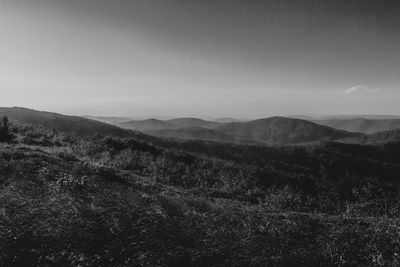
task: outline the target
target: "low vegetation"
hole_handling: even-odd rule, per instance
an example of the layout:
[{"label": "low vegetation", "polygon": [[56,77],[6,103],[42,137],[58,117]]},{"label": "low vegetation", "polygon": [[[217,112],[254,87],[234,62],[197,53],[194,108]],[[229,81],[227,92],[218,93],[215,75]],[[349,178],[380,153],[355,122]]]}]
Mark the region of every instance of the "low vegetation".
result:
[{"label": "low vegetation", "polygon": [[10,138],[0,143],[0,265],[5,266],[398,266],[400,262],[400,162],[400,144],[393,143],[377,146],[355,145],[326,142],[310,146],[272,147],[193,141],[182,142],[158,139],[150,136],[116,137],[98,135],[89,137],[70,134],[50,128],[12,122],[8,130]]}]

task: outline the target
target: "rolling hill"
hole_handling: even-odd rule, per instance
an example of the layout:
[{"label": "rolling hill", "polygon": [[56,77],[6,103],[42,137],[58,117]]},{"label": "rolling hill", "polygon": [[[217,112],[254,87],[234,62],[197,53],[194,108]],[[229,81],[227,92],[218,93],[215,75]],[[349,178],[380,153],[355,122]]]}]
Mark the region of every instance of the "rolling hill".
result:
[{"label": "rolling hill", "polygon": [[103,135],[108,135],[120,137],[125,137],[132,136],[133,132],[128,130],[122,129],[116,126],[101,122],[77,116],[68,116],[50,112],[40,111],[19,107],[0,107],[0,116],[7,116],[12,123],[13,121],[25,124],[29,124],[38,126],[42,126],[49,129],[55,129],[59,132],[63,132],[80,136],[89,136],[98,134]]},{"label": "rolling hill", "polygon": [[207,129],[212,129],[220,125],[220,123],[209,121],[204,120],[196,118],[175,118],[177,119],[163,120],[154,119],[138,120],[132,120],[118,123],[118,125],[123,128],[132,129],[147,132],[163,130],[169,130],[182,128],[199,127]]},{"label": "rolling hill", "polygon": [[188,128],[170,129],[171,130],[166,129],[154,131],[149,132],[150,134],[161,137],[173,138],[191,140],[203,140],[212,141],[229,142],[233,142],[236,140],[232,136],[215,131],[215,130],[198,127],[186,127]]},{"label": "rolling hill", "polygon": [[75,116],[68,116],[55,113],[34,110],[25,108],[14,107],[12,108],[0,108],[0,116],[8,116],[11,122],[16,121],[27,124],[39,125],[49,129],[55,129],[59,132],[63,132],[79,136],[102,135],[110,135],[120,137],[128,137],[138,135],[130,130],[136,130],[159,137],[164,137],[188,140],[201,140],[225,142],[248,143],[260,143],[270,145],[280,145],[299,144],[306,143],[328,139],[333,140],[356,136],[360,134],[347,132],[320,125],[304,120],[279,117],[266,118],[247,122],[218,123],[192,118],[182,118],[165,121],[154,119],[135,121],[130,121],[119,124],[122,128],[102,122],[81,117]]},{"label": "rolling hill", "polygon": [[356,118],[351,119],[337,119],[317,120],[313,121],[316,123],[337,129],[353,132],[359,132],[367,134],[371,134],[389,130],[400,129],[400,119],[376,119]]},{"label": "rolling hill", "polygon": [[214,122],[223,123],[239,122],[243,122],[244,120],[237,119],[228,117],[220,117],[222,118],[218,118],[213,120]]},{"label": "rolling hill", "polygon": [[326,126],[322,126],[308,121],[282,117],[273,117],[269,118],[261,119],[240,123],[228,123],[215,128],[216,131],[244,140],[252,140],[250,141],[265,143],[271,145],[279,145],[301,143],[323,140],[324,139],[329,139],[334,140],[352,136],[356,134],[334,129]]},{"label": "rolling hill", "polygon": [[304,120],[280,117],[274,117],[270,118],[260,119],[254,121],[222,123],[215,122],[194,118],[181,118],[163,121],[154,119],[135,121],[131,121],[119,124],[121,127],[125,128],[138,130],[150,134],[161,137],[175,138],[180,139],[201,140],[244,143],[252,142],[253,143],[261,143],[269,145],[282,145],[307,143],[327,139],[334,140],[353,136],[358,134],[335,129]]},{"label": "rolling hill", "polygon": [[15,134],[21,137],[11,142],[0,142],[0,266],[337,266],[339,261],[344,266],[377,266],[371,255],[381,255],[381,266],[397,266],[397,249],[400,235],[399,206],[400,189],[398,175],[400,168],[398,163],[400,146],[372,147],[325,142],[311,147],[298,146],[284,147],[250,146],[209,142],[177,142],[159,139],[164,145],[150,143],[134,138],[103,137],[91,138],[48,136],[40,130],[28,136],[17,128]]},{"label": "rolling hill", "polygon": [[165,121],[166,123],[171,124],[179,128],[199,127],[209,129],[213,129],[219,126],[220,124],[221,123],[210,121],[208,121],[196,118],[176,118],[178,119],[173,119]]},{"label": "rolling hill", "polygon": [[150,131],[154,131],[168,129],[173,129],[177,128],[176,126],[165,121],[160,120],[156,119],[148,119],[146,120],[133,120],[125,122],[119,123],[119,126],[123,128],[141,131],[145,132]]},{"label": "rolling hill", "polygon": [[[62,135],[49,136],[38,127],[26,132],[24,127],[16,127],[13,132],[17,138],[0,142],[0,266],[285,266],[338,266],[377,266],[374,256],[380,257],[380,266],[397,266],[400,229],[400,186],[398,176],[400,169],[400,147],[397,143],[380,146],[369,146],[331,142],[318,143],[312,146],[264,146],[195,141],[178,141],[159,138],[120,129],[125,133],[132,133],[133,138],[121,138],[113,136],[99,136],[95,138],[82,138],[78,136],[66,138]],[[248,128],[255,133],[254,139],[292,142],[354,134],[336,130],[301,120],[276,117],[238,124],[228,124],[231,133],[248,133],[243,129]],[[103,133],[116,127],[89,120],[52,113],[13,108],[1,110],[0,115],[7,115],[13,123],[19,121],[52,128],[54,122],[67,132],[90,125]],[[213,135],[229,138],[214,130],[194,127],[170,130],[191,134],[204,133],[197,138],[208,138]],[[385,136],[397,136],[395,131]]]},{"label": "rolling hill", "polygon": [[118,125],[118,124],[132,120],[132,118],[124,117],[119,117],[101,116],[94,116],[84,115],[81,117],[87,118],[93,120],[99,121],[111,124]]}]

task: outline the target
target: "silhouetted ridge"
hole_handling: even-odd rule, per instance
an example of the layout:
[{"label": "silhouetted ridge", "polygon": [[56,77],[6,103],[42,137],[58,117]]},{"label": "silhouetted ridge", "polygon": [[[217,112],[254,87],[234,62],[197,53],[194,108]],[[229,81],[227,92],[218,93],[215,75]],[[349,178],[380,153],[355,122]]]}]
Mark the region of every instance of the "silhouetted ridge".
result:
[{"label": "silhouetted ridge", "polygon": [[8,116],[11,122],[16,121],[22,123],[42,126],[49,129],[55,129],[59,132],[64,132],[77,135],[78,136],[87,136],[100,134],[101,135],[109,135],[123,137],[131,136],[132,132],[109,124],[77,116],[68,116],[50,112],[42,111],[19,107],[4,108],[4,107],[0,109],[0,116]]}]

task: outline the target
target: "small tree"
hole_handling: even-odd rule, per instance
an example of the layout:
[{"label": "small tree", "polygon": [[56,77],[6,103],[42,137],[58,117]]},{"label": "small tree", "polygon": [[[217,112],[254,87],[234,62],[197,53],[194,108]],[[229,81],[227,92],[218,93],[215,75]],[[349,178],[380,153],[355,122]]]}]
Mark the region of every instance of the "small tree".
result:
[{"label": "small tree", "polygon": [[11,136],[9,132],[9,123],[8,118],[9,117],[5,116],[1,119],[0,132],[0,141],[7,141],[9,140]]}]

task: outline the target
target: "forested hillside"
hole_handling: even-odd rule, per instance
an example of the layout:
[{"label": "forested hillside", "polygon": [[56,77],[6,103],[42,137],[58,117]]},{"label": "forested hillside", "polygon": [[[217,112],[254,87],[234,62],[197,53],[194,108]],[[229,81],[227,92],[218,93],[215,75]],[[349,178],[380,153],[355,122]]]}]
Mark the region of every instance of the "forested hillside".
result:
[{"label": "forested hillside", "polygon": [[346,143],[361,144],[379,144],[392,143],[396,143],[400,142],[400,129],[396,129],[394,130],[390,130],[362,136],[357,136],[344,139],[340,141]]},{"label": "forested hillside", "polygon": [[197,141],[172,141],[139,134],[126,137],[98,135],[88,137],[76,135],[74,131],[57,132],[49,128],[21,123],[10,119],[9,137],[0,143],[0,261],[3,266],[395,266],[399,264],[400,206],[400,143],[393,143],[377,146],[345,144],[325,141],[314,145],[289,147],[272,147]]},{"label": "forested hillside", "polygon": [[12,121],[13,121],[25,124],[39,125],[47,129],[54,129],[60,132],[65,132],[79,136],[89,136],[98,134],[103,135],[107,135],[125,137],[132,135],[131,131],[124,130],[116,126],[85,118],[76,116],[68,116],[50,112],[40,111],[19,107],[6,108],[2,107],[0,109],[0,117],[7,116]]}]

